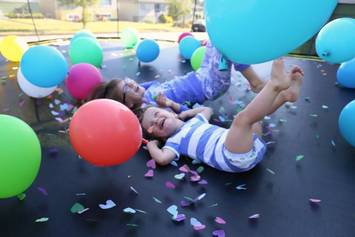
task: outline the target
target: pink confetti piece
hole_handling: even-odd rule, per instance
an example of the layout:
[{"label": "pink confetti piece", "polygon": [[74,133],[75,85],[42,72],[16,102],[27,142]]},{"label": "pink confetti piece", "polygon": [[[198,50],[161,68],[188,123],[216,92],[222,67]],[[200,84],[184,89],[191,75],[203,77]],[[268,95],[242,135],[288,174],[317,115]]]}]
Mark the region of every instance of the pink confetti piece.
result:
[{"label": "pink confetti piece", "polygon": [[203,185],[207,185],[208,184],[207,180],[202,179],[202,180],[199,181],[198,184]]},{"label": "pink confetti piece", "polygon": [[152,160],[149,160],[146,164],[147,167],[152,169],[156,169],[156,164],[155,160],[151,159]]},{"label": "pink confetti piece", "polygon": [[151,169],[149,170],[145,173],[144,177],[149,178],[155,177],[154,176],[154,170]]},{"label": "pink confetti piece", "polygon": [[23,107],[23,106],[25,102],[25,100],[23,99],[19,101],[19,107]]},{"label": "pink confetti piece", "polygon": [[248,217],[250,220],[254,220],[260,218],[260,214],[254,214]]},{"label": "pink confetti piece", "polygon": [[194,175],[190,177],[190,181],[195,182],[197,182],[201,180],[201,177],[198,175]]},{"label": "pink confetti piece", "polygon": [[181,166],[179,169],[180,172],[186,173],[190,172],[190,167],[189,169],[188,165],[184,164],[186,165]]},{"label": "pink confetti piece", "polygon": [[191,205],[193,203],[191,202],[186,200],[182,200],[180,203],[181,207],[187,207]]},{"label": "pink confetti piece", "polygon": [[225,237],[225,231],[223,230],[216,230],[212,232],[212,235],[216,237]]},{"label": "pink confetti piece", "polygon": [[37,187],[38,191],[40,191],[43,195],[48,196],[48,193],[45,188],[41,187]]},{"label": "pink confetti piece", "polygon": [[318,204],[322,201],[319,199],[310,198],[309,200],[311,202],[309,203]]},{"label": "pink confetti piece", "polygon": [[175,189],[176,187],[177,186],[173,183],[169,181],[167,181],[166,180],[165,185],[168,189]]},{"label": "pink confetti piece", "polygon": [[175,217],[173,217],[173,220],[179,222],[184,221],[186,218],[187,217],[183,214],[179,214]]},{"label": "pink confetti piece", "polygon": [[207,227],[204,225],[198,225],[193,227],[195,231],[199,231],[204,229]]},{"label": "pink confetti piece", "polygon": [[221,224],[226,224],[226,222],[223,218],[219,217],[216,217],[215,220],[216,223]]}]

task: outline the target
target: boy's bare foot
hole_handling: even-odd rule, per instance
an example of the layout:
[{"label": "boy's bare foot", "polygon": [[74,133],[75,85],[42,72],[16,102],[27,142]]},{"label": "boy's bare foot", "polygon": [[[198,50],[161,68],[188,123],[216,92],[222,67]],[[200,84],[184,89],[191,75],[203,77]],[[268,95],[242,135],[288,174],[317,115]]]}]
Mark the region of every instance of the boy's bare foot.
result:
[{"label": "boy's bare foot", "polygon": [[285,73],[284,59],[278,59],[273,61],[272,67],[270,83],[274,86],[276,91],[280,91],[285,90],[290,87],[291,83],[291,77]]},{"label": "boy's bare foot", "polygon": [[291,71],[288,76],[291,80],[291,84],[289,88],[281,92],[282,96],[283,97],[285,101],[292,102],[298,101],[297,100],[299,96],[300,90],[303,80],[304,73],[302,69],[300,67],[296,66],[291,70]]}]

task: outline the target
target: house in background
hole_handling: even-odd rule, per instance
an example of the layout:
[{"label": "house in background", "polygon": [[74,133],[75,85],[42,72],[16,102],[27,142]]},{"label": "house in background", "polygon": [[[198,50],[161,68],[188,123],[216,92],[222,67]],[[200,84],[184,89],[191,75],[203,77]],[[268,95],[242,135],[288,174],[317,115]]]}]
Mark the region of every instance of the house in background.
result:
[{"label": "house in background", "polygon": [[[5,16],[9,14],[22,14],[29,13],[28,4],[27,0],[0,0],[0,10],[4,16]],[[29,2],[33,13],[40,13],[39,0],[30,0]]]},{"label": "house in background", "polygon": [[[113,20],[117,19],[117,10],[119,13],[119,19],[123,21],[132,21],[157,22],[161,14],[167,14],[168,8],[168,0],[101,0],[95,6],[91,6],[89,10],[92,20]],[[46,17],[72,21],[76,21],[81,20],[82,14],[82,8],[68,5],[63,6],[56,0],[38,0],[41,11]]]}]

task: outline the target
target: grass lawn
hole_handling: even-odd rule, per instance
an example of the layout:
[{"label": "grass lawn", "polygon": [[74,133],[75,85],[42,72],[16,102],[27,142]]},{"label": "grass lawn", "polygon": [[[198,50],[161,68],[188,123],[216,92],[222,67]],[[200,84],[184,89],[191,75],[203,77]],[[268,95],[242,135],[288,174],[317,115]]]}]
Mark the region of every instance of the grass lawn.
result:
[{"label": "grass lawn", "polygon": [[[174,27],[170,24],[159,24],[147,23],[131,22],[120,21],[117,27],[117,22],[111,21],[101,21],[99,22],[89,22],[86,28],[90,30],[94,33],[108,33],[117,32],[118,27],[120,31],[125,28],[130,27],[135,29],[140,32],[151,31],[157,31],[170,32],[183,31],[183,28]],[[37,29],[41,35],[48,34],[63,34],[72,33],[82,29],[82,23],[71,22],[51,19],[34,19]],[[0,35],[7,35],[11,34],[22,35],[31,35],[35,34],[34,28],[31,19],[2,19],[0,22]]]}]

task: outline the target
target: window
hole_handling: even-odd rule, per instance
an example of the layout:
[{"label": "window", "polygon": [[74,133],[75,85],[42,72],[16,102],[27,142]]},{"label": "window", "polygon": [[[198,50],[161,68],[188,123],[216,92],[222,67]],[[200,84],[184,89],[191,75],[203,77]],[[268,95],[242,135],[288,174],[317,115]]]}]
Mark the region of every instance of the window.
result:
[{"label": "window", "polygon": [[101,0],[101,6],[111,6],[112,4],[112,0]]},{"label": "window", "polygon": [[161,8],[161,4],[157,3],[159,4],[155,4],[154,6],[155,12],[159,12],[162,11]]}]

